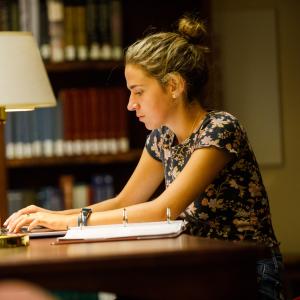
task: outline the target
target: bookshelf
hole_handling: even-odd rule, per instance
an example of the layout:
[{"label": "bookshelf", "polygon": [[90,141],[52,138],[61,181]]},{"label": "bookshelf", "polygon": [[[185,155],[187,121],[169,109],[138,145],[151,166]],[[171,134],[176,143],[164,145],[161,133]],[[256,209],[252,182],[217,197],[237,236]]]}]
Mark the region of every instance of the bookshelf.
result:
[{"label": "bookshelf", "polygon": [[[143,125],[136,120],[134,113],[128,112],[128,137],[130,146],[128,152],[112,154],[110,153],[94,155],[66,155],[59,157],[39,157],[16,159],[9,159],[5,162],[7,170],[7,190],[37,189],[46,185],[58,186],[60,175],[71,174],[77,182],[86,182],[90,180],[91,175],[104,172],[110,174],[114,177],[115,194],[119,192],[129,178],[137,163],[143,147],[147,133]],[[197,1],[191,0],[182,1],[178,0],[167,0],[163,1],[157,0],[147,1],[127,0],[122,2],[122,47],[125,47],[155,28],[159,30],[170,30],[178,18],[186,12],[200,12],[201,17],[209,21],[210,17],[210,6],[209,1],[201,0]],[[45,66],[55,93],[57,97],[62,89],[83,89],[91,87],[125,87],[123,59],[112,59],[82,60],[76,59],[71,61],[66,60],[55,62],[49,60],[45,61]],[[1,219],[6,218],[7,203],[0,202]],[[76,1],[81,4],[85,1]],[[69,4],[73,1],[65,1]]]}]

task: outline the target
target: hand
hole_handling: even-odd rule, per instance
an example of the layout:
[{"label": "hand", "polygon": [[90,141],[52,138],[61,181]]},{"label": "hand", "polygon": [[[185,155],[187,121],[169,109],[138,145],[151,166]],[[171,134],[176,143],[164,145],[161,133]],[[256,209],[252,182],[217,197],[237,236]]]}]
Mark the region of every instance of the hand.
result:
[{"label": "hand", "polygon": [[52,211],[44,209],[44,208],[39,207],[35,205],[31,205],[26,207],[22,209],[21,209],[14,213],[5,221],[3,225],[9,229],[10,228],[12,223],[22,215],[25,215],[38,212],[52,212]]},{"label": "hand", "polygon": [[50,229],[57,230],[66,230],[70,226],[77,226],[77,215],[64,215],[46,212],[37,212],[32,214],[21,215],[16,219],[10,223],[9,228],[9,232],[13,232],[16,233],[20,231],[23,226],[28,226],[28,231],[30,231],[37,226],[41,226],[46,227]]}]

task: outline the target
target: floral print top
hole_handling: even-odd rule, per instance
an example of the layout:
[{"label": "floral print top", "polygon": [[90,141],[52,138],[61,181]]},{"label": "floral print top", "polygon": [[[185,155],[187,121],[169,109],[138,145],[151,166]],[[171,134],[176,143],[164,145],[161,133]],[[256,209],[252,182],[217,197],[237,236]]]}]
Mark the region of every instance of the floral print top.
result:
[{"label": "floral print top", "polygon": [[209,111],[205,117],[200,127],[196,129],[182,144],[175,144],[176,136],[169,128],[164,126],[151,132],[146,141],[146,149],[152,157],[162,162],[164,167],[166,189],[183,169],[194,151],[206,147],[215,147],[232,154],[232,159],[217,176],[182,214],[183,218],[188,222],[188,227],[191,234],[218,239],[235,240],[250,240],[262,243],[270,247],[278,244],[273,230],[268,199],[256,159],[248,140],[246,133],[236,118],[227,112],[219,111]]}]

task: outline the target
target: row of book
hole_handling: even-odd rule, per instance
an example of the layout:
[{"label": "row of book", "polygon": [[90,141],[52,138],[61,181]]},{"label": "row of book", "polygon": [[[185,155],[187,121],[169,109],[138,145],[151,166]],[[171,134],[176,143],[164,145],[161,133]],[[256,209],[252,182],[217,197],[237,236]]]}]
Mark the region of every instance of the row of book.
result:
[{"label": "row of book", "polygon": [[53,62],[57,62],[79,60],[120,60],[122,57],[122,9],[121,0],[0,0],[0,31],[31,31],[35,37],[40,48],[42,57]]},{"label": "row of book", "polygon": [[128,124],[128,113],[126,108],[127,102],[127,91],[119,87],[111,87],[109,88],[65,89],[60,91],[56,107],[48,108],[41,108],[33,111],[17,112],[9,112],[7,118],[5,129],[6,149],[6,157],[9,159],[20,159],[38,157],[43,157],[85,155],[115,154],[129,151]]},{"label": "row of book", "polygon": [[53,186],[47,186],[43,187],[38,190],[31,189],[21,190],[14,189],[8,191],[8,207],[9,215],[18,210],[26,206],[33,204],[52,210],[59,210],[84,207],[114,197],[115,194],[113,177],[109,174],[99,174],[92,176],[90,183],[84,183],[76,182],[73,175],[62,175],[59,179],[59,184],[57,187]]}]

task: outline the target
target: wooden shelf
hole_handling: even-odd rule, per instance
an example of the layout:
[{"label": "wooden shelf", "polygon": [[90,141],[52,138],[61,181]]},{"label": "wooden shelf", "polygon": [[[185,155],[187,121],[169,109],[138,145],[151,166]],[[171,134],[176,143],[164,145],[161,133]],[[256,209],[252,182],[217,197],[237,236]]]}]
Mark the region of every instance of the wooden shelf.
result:
[{"label": "wooden shelf", "polygon": [[95,70],[109,70],[117,68],[123,67],[123,61],[100,60],[98,61],[75,61],[56,63],[45,63],[45,66],[48,73],[69,72],[90,70],[88,71]]},{"label": "wooden shelf", "polygon": [[38,167],[50,166],[69,165],[99,165],[117,163],[125,163],[137,161],[142,153],[142,149],[133,149],[125,153],[114,154],[96,155],[69,156],[59,157],[51,157],[47,158],[43,157],[23,159],[17,159],[7,160],[6,164],[9,169],[25,168]]}]

